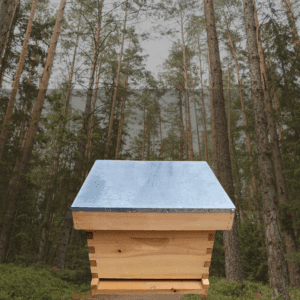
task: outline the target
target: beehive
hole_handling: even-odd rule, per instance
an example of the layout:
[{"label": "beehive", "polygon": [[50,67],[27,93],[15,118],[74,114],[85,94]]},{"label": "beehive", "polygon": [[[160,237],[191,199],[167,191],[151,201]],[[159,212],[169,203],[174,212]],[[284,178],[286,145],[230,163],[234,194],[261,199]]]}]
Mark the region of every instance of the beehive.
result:
[{"label": "beehive", "polygon": [[97,160],[93,166],[71,207],[75,229],[86,230],[92,278],[91,287],[93,296],[99,294],[200,294],[207,295],[209,284],[209,270],[215,234],[215,230],[231,230],[235,211],[235,207],[210,168],[206,162],[176,161],[123,161]]}]

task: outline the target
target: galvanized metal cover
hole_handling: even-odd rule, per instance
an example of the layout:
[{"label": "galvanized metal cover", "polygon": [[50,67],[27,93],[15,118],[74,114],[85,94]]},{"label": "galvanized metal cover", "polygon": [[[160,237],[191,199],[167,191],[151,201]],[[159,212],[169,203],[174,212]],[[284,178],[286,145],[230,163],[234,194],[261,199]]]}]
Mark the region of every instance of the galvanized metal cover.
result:
[{"label": "galvanized metal cover", "polygon": [[93,166],[71,207],[71,211],[143,212],[168,212],[172,213],[177,212],[205,212],[209,213],[222,212],[235,212],[235,207],[209,166],[206,161],[135,161],[113,160],[96,160]]}]

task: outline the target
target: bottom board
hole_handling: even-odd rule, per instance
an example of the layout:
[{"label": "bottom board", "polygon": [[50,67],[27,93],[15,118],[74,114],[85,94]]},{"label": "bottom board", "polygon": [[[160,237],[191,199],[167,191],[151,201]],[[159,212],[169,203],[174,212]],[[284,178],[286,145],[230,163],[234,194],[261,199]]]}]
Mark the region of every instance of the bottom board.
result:
[{"label": "bottom board", "polygon": [[108,279],[103,279],[93,278],[91,286],[92,288],[92,294],[93,296],[101,294],[201,294],[206,296],[208,292],[209,283],[208,279],[202,280],[130,280]]}]

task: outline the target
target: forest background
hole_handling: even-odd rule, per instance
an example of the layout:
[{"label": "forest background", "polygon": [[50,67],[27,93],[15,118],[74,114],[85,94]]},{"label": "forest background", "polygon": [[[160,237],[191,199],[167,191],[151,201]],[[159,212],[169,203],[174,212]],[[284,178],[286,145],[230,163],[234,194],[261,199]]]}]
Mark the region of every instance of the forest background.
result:
[{"label": "forest background", "polygon": [[[94,162],[98,159],[141,160],[206,160],[237,208],[234,230],[229,233],[217,232],[214,245],[209,275],[235,282],[246,280],[270,286],[273,297],[278,292],[288,299],[287,288],[300,288],[299,222],[299,142],[300,126],[299,93],[300,49],[297,1],[251,1],[227,0],[211,1],[99,1],[61,1],[58,9],[48,1],[30,1],[2,0],[0,8],[1,17],[0,24],[0,119],[1,123],[0,150],[0,268],[13,265],[26,268],[48,266],[70,271],[64,278],[89,283],[91,278],[85,232],[74,230],[70,207]],[[252,18],[256,24],[255,42],[249,30]],[[264,85],[260,95],[254,90],[257,82]],[[161,53],[161,64],[157,64],[157,53]],[[255,69],[261,76],[255,78]],[[220,61],[216,49],[222,54]],[[2,285],[8,286],[2,277]]]}]

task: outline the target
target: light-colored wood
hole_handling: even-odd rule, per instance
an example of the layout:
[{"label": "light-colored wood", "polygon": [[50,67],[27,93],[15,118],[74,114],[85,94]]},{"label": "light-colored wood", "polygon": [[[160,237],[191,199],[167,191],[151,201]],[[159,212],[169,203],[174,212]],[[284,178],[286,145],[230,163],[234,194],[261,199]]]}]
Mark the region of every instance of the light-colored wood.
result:
[{"label": "light-colored wood", "polygon": [[99,280],[98,278],[92,278],[91,283],[91,289],[95,289],[96,288],[97,290],[98,286]]},{"label": "light-colored wood", "polygon": [[98,278],[149,279],[201,279],[203,274],[208,274],[215,233],[214,231],[97,231],[93,231],[93,238],[87,240],[90,251],[89,256],[92,274],[98,274]]},{"label": "light-colored wood", "polygon": [[200,294],[207,295],[208,290],[203,287],[201,280],[111,280],[99,279],[98,289],[91,290],[93,296],[101,294]]},{"label": "light-colored wood", "polygon": [[152,213],[138,213],[134,212],[130,213],[126,212],[125,213],[117,212],[82,212],[84,211],[76,212],[74,210],[73,214],[74,228],[78,230],[82,229],[87,230],[121,230],[119,231],[128,230],[153,230],[157,231],[166,230],[186,230],[190,231],[209,230],[213,231],[218,230],[231,230],[233,222],[234,213]]},{"label": "light-colored wood", "polygon": [[202,283],[204,288],[207,289],[209,288],[209,280],[207,279],[202,279]]}]

